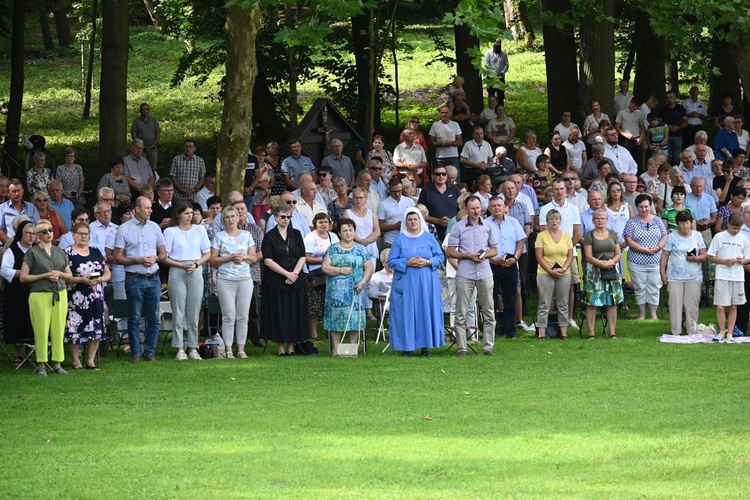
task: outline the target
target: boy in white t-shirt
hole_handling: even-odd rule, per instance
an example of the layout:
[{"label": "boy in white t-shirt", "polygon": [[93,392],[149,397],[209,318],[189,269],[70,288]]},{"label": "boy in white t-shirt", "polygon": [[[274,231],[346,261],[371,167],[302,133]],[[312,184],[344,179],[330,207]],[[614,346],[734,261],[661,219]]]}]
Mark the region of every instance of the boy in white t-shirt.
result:
[{"label": "boy in white t-shirt", "polygon": [[[738,234],[743,224],[743,217],[736,213],[731,215],[728,221],[728,230],[715,235],[707,252],[711,262],[716,264],[716,278],[714,290],[714,304],[716,308],[719,331],[713,340],[718,341],[724,339],[728,342],[733,342],[732,338],[737,316],[737,306],[746,303],[746,299],[744,291],[744,265],[750,264],[750,242],[745,236]],[[725,314],[725,307],[729,307],[728,318]],[[728,325],[725,330],[725,324],[728,319]]]}]

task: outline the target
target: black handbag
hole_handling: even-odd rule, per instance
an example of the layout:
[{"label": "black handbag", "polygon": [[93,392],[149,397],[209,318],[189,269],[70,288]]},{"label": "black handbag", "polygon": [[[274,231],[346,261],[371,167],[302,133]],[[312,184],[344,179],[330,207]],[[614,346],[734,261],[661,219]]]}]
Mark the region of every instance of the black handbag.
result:
[{"label": "black handbag", "polygon": [[313,288],[324,288],[326,285],[326,280],[327,276],[322,272],[322,268],[318,268],[308,272],[308,278]]},{"label": "black handbag", "polygon": [[[618,273],[617,266],[613,266],[612,268],[608,269],[600,269],[600,279],[606,281],[615,281],[619,279],[619,275]],[[602,260],[604,255],[600,255],[597,259]]]}]

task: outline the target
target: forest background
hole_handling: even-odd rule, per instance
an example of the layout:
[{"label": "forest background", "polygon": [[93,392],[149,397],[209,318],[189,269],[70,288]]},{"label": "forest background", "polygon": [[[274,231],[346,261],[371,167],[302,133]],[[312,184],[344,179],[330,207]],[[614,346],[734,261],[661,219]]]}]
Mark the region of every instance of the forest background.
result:
[{"label": "forest background", "polygon": [[453,74],[463,75],[469,106],[478,113],[484,107],[483,92],[488,76],[480,60],[495,38],[502,37],[510,57],[507,108],[521,134],[526,129],[536,130],[543,144],[563,108],[573,110],[573,121],[581,124],[592,99],[599,99],[605,112],[611,110],[618,79],[628,79],[635,96],[656,95],[662,102],[664,90],[673,89],[684,99],[690,86],[698,85],[711,111],[718,106],[722,91],[732,91],[735,103],[746,102],[741,83],[750,81],[750,45],[744,36],[750,26],[750,6],[738,0],[685,1],[539,0],[470,0],[436,1],[372,0],[357,2],[342,0],[260,1],[236,0],[82,0],[0,0],[0,109],[5,116],[6,152],[18,158],[18,137],[34,133],[45,136],[53,153],[73,144],[92,181],[108,170],[110,158],[128,153],[128,130],[140,102],[147,101],[164,128],[159,167],[163,175],[186,136],[195,138],[208,165],[219,167],[221,190],[235,186],[244,173],[246,148],[273,140],[283,144],[316,97],[328,97],[369,143],[373,133],[383,133],[389,148],[409,115],[417,114],[425,125],[438,118],[434,107],[444,100]]}]

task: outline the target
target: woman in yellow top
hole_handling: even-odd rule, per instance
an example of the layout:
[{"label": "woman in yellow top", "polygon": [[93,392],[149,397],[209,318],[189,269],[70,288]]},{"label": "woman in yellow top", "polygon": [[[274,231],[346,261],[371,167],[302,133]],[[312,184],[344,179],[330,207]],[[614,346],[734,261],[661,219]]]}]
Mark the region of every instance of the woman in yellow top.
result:
[{"label": "woman in yellow top", "polygon": [[564,231],[560,230],[561,216],[557,210],[553,209],[547,213],[547,228],[538,235],[535,245],[535,252],[538,263],[537,274],[537,282],[539,299],[536,325],[538,329],[540,339],[545,339],[550,305],[554,295],[560,331],[562,340],[567,340],[568,315],[568,296],[571,284],[570,268],[573,258],[572,242],[571,235]]}]

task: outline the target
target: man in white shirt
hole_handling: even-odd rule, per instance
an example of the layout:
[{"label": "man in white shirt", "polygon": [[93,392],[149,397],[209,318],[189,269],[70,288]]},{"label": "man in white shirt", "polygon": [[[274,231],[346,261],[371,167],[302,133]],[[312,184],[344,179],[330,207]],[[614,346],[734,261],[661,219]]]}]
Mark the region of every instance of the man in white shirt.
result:
[{"label": "man in white shirt", "polygon": [[621,110],[627,107],[633,98],[633,94],[629,93],[629,82],[626,80],[622,80],[619,85],[620,91],[614,95],[614,104],[615,108],[612,116],[616,117]]},{"label": "man in white shirt", "polygon": [[89,224],[90,234],[92,240],[99,241],[105,243],[110,235],[111,234],[117,231],[118,225],[111,222],[112,218],[112,206],[106,202],[99,202],[95,205],[94,213],[96,220]]},{"label": "man in white shirt", "polygon": [[546,223],[547,213],[554,208],[560,213],[561,219],[560,229],[570,235],[572,240],[574,257],[570,267],[571,273],[571,287],[569,297],[569,308],[570,314],[569,325],[573,328],[578,329],[578,325],[573,319],[574,293],[574,289],[580,282],[580,275],[577,263],[576,255],[577,255],[576,247],[583,239],[581,232],[581,221],[579,209],[566,199],[566,192],[565,181],[556,178],[552,183],[553,200],[540,208],[539,219],[540,231],[546,230]]},{"label": "man in white shirt", "polygon": [[393,153],[393,163],[401,175],[411,171],[421,176],[422,170],[428,166],[425,150],[421,145],[415,142],[415,131],[409,127],[401,131],[405,141],[397,145]]},{"label": "man in white shirt", "polygon": [[407,209],[414,206],[414,202],[411,198],[402,196],[403,188],[401,180],[397,176],[393,176],[389,183],[389,197],[382,201],[377,211],[377,215],[386,246],[390,247],[400,233],[401,223],[403,215]]},{"label": "man in white shirt", "polygon": [[360,170],[356,177],[357,181],[357,186],[365,191],[367,196],[366,207],[376,213],[377,209],[381,202],[381,198],[378,192],[372,189],[371,190],[372,180],[372,176],[369,170]]},{"label": "man in white shirt", "polygon": [[604,152],[604,157],[610,159],[619,173],[621,179],[628,173],[636,174],[638,169],[637,164],[628,150],[618,145],[618,134],[614,127],[608,127],[605,129],[606,141]]},{"label": "man in white shirt", "polygon": [[[502,50],[502,38],[497,38],[494,43],[492,48],[485,53],[484,64],[491,72],[493,76],[500,80],[501,83],[505,84],[505,76],[509,68],[509,60],[506,52]],[[504,89],[489,84],[487,88],[488,95],[495,95],[499,104],[504,104]]]},{"label": "man in white shirt", "polygon": [[304,216],[310,228],[313,229],[313,218],[318,213],[327,213],[326,206],[316,200],[317,188],[316,184],[310,179],[302,182],[301,189],[301,196],[296,206],[297,212]]},{"label": "man in white shirt", "polygon": [[460,159],[461,169],[461,180],[468,185],[471,191],[473,183],[481,174],[486,173],[493,160],[492,148],[488,142],[484,140],[484,133],[483,129],[480,125],[476,125],[473,130],[472,135],[472,140],[464,144]]},{"label": "man in white shirt", "polygon": [[618,133],[619,145],[625,147],[631,155],[638,163],[642,163],[643,150],[642,145],[645,140],[645,132],[646,128],[643,125],[643,118],[642,113],[638,107],[637,99],[633,98],[626,108],[622,109],[615,118],[615,128]]},{"label": "man in white shirt", "polygon": [[215,172],[209,172],[205,174],[203,181],[203,187],[196,194],[196,201],[200,204],[202,209],[204,213],[208,211],[208,207],[206,202],[210,197],[215,195],[216,185],[216,176]]},{"label": "man in white shirt", "polygon": [[440,116],[440,120],[433,123],[429,132],[429,138],[430,144],[435,150],[435,156],[437,164],[444,165],[452,165],[459,169],[459,154],[458,149],[463,143],[461,130],[459,124],[451,120],[452,112],[448,106],[442,106],[439,110]]},{"label": "man in white shirt", "polygon": [[690,87],[690,98],[684,100],[682,104],[687,113],[688,119],[688,125],[683,133],[683,147],[686,148],[693,144],[695,134],[702,129],[703,121],[708,119],[707,107],[703,101],[698,97],[699,91],[697,86]]},{"label": "man in white shirt", "polygon": [[566,149],[570,164],[570,168],[572,169],[580,176],[582,172],[582,167],[587,161],[587,156],[585,144],[580,138],[580,129],[575,125],[571,125],[568,139],[563,142],[563,145]]}]

